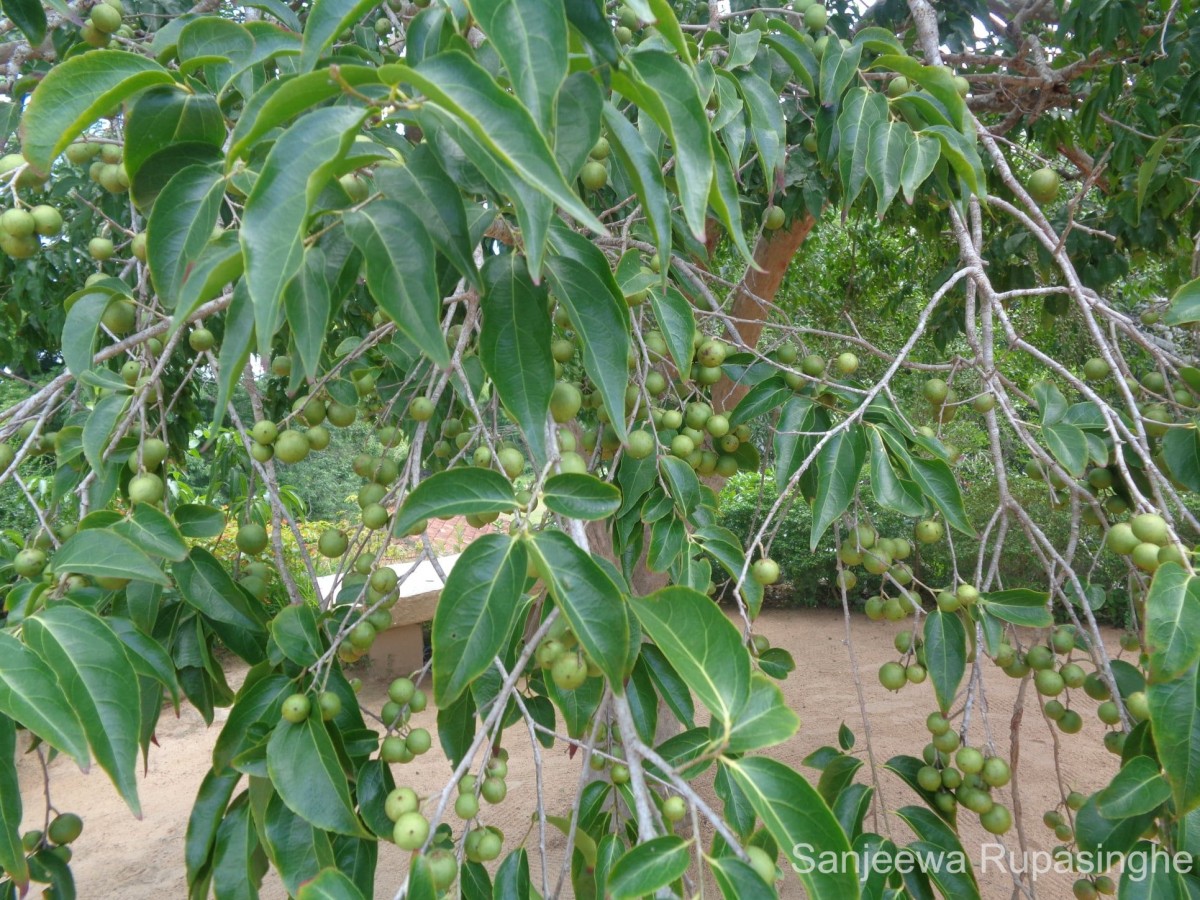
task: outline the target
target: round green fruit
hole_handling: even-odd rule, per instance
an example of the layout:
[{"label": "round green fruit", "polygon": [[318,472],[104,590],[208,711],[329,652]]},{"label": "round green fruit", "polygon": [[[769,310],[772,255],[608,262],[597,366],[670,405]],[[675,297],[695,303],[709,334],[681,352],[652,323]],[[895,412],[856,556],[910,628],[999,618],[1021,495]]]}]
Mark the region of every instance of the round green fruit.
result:
[{"label": "round green fruit", "polygon": [[771,204],[765,211],[763,221],[764,228],[768,230],[777,230],[783,226],[786,217],[783,208]]},{"label": "round green fruit", "polygon": [[1030,177],[1027,186],[1030,196],[1040,205],[1048,204],[1056,199],[1061,187],[1061,180],[1057,172],[1050,168],[1045,167],[1035,171]]},{"label": "round green fruit", "polygon": [[586,163],[580,173],[580,179],[584,187],[590,191],[597,191],[605,187],[608,182],[608,170],[604,164],[594,160]]},{"label": "round green fruit", "polygon": [[914,527],[914,534],[917,540],[923,544],[932,544],[941,540],[944,534],[944,530],[942,524],[935,520],[922,520]]},{"label": "round green fruit", "polygon": [[430,831],[430,824],[419,811],[410,811],[402,814],[395,822],[393,833],[393,838],[396,844],[403,850],[414,851],[420,848],[428,838]]},{"label": "round green fruit", "polygon": [[755,582],[761,585],[768,585],[775,584],[780,578],[780,568],[777,562],[768,558],[763,558],[752,564],[751,571],[751,576]]},{"label": "round green fruit", "polygon": [[881,685],[890,691],[898,691],[908,682],[904,666],[895,662],[888,662],[882,665],[878,674]]},{"label": "round green fruit", "polygon": [[190,348],[197,353],[204,352],[212,349],[215,345],[215,337],[212,332],[205,328],[200,327],[192,330],[188,336],[188,343]]},{"label": "round green fruit", "polygon": [[307,695],[300,693],[295,693],[286,698],[282,705],[281,714],[284,720],[293,724],[298,724],[307,720],[311,712],[311,702]]},{"label": "round green fruit", "polygon": [[165,489],[163,481],[158,475],[151,473],[144,473],[131,479],[128,486],[129,501],[134,504],[143,503],[156,504],[163,499]]},{"label": "round green fruit", "polygon": [[79,816],[73,813],[63,813],[56,816],[50,823],[46,832],[46,837],[51,843],[62,846],[74,842],[80,835],[83,829],[83,821]]},{"label": "round green fruit", "polygon": [[88,243],[88,250],[89,254],[94,260],[102,262],[111,258],[115,251],[113,241],[107,238],[97,237],[91,239]]},{"label": "round green fruit", "polygon": [[331,559],[340,557],[346,553],[349,543],[347,536],[338,529],[329,529],[321,534],[318,543],[318,550],[321,555]]}]

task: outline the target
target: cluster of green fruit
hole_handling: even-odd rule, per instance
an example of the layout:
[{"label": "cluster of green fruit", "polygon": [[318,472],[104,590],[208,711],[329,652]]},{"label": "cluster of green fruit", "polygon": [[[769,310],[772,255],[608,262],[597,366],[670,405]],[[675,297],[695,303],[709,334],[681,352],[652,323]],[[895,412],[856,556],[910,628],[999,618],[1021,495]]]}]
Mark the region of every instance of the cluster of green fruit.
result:
[{"label": "cluster of green fruit", "polygon": [[887,690],[897,692],[907,684],[921,684],[927,679],[927,673],[923,640],[919,635],[915,636],[908,630],[902,630],[895,635],[893,643],[895,648],[902,656],[901,662],[891,661],[882,664],[878,674],[879,681]]},{"label": "cluster of green fruit", "polygon": [[[362,553],[355,560],[355,569],[366,568],[369,574],[361,604],[347,608],[347,615],[359,617],[348,633],[347,638],[338,648],[339,658],[345,663],[354,663],[369,652],[377,636],[392,626],[391,610],[398,600],[398,575],[392,568],[385,566],[369,571],[370,554]],[[322,540],[327,540],[326,535],[333,535],[335,540],[345,543],[345,536],[339,532],[331,530],[322,535]],[[399,695],[407,693],[403,687],[394,684]],[[423,693],[417,703],[424,709]],[[391,722],[390,718],[385,714],[384,722]],[[385,712],[394,712],[389,707]]]},{"label": "cluster of green fruit", "polygon": [[599,191],[608,184],[608,172],[606,161],[610,155],[611,149],[608,140],[601,135],[589,152],[589,157],[579,174],[580,182],[587,191]]},{"label": "cluster of green fruit", "polygon": [[[839,572],[838,585],[848,591],[857,586],[858,578],[852,567],[860,566],[872,575],[885,576],[903,588],[913,582],[913,571],[904,561],[910,557],[914,546],[903,537],[880,537],[873,527],[865,523],[858,523],[838,548],[838,557],[843,569]],[[866,607],[867,617],[874,621],[885,619],[897,621],[911,614],[920,606],[920,597],[912,591],[901,591],[904,596],[887,598],[883,596],[869,598]],[[944,533],[942,523],[928,518],[917,523],[914,528],[914,537],[920,543],[928,545],[940,541]]]},{"label": "cluster of green fruit", "polygon": [[1169,527],[1161,515],[1150,513],[1135,515],[1129,522],[1119,522],[1112,525],[1105,537],[1105,545],[1113,552],[1123,556],[1128,556],[1137,568],[1148,573],[1154,573],[1163,563],[1172,562],[1183,565],[1192,552],[1172,541]]},{"label": "cluster of green fruit", "polygon": [[[388,699],[380,710],[380,721],[388,730],[388,734],[381,743],[380,758],[388,764],[407,764],[430,749],[432,742],[430,732],[422,727],[411,727],[409,723],[412,714],[424,711],[429,703],[424,691],[418,689],[410,678],[402,677],[393,680],[388,689]],[[368,648],[356,647],[357,650],[364,651]]]},{"label": "cluster of green fruit", "polygon": [[[1072,857],[1067,844],[1075,840],[1075,831],[1066,817],[1056,809],[1045,811],[1042,821],[1044,825],[1053,832],[1057,840],[1064,842],[1051,850],[1053,860],[1069,863]],[[1080,878],[1073,883],[1072,894],[1078,900],[1094,900],[1101,895],[1112,895],[1116,893],[1116,883],[1109,875],[1098,875],[1090,878]],[[1075,814],[1084,807],[1087,798],[1079,791],[1070,791],[1065,798],[1065,807]]]},{"label": "cluster of green fruit", "polygon": [[548,672],[555,686],[561,691],[573,691],[582,686],[588,679],[601,677],[601,670],[587,654],[563,617],[559,617],[536,648],[534,659],[537,666]]},{"label": "cluster of green fruit", "polygon": [[32,854],[43,848],[47,848],[65,864],[71,862],[72,852],[69,845],[79,838],[83,829],[83,821],[77,814],[69,813],[58,813],[49,823],[45,831],[31,830],[21,836],[22,849],[25,853]]},{"label": "cluster of green fruit", "polygon": [[[81,168],[86,166],[88,177],[110,194],[118,195],[129,191],[131,182],[123,161],[123,151],[121,145],[109,142],[85,141],[77,141],[67,146],[65,153],[66,159],[72,164]],[[112,9],[102,4],[93,9]]]},{"label": "cluster of green fruit", "polygon": [[127,38],[133,35],[132,29],[123,24],[124,7],[121,0],[103,0],[91,9],[88,19],[80,30],[80,38],[91,47],[99,48],[106,47],[110,42],[114,34]]},{"label": "cluster of green fruit", "polygon": [[55,207],[45,204],[39,204],[27,209],[18,207],[3,210],[0,214],[0,251],[15,259],[24,259],[33,256],[41,247],[40,237],[54,237],[60,233],[63,225],[63,218]]},{"label": "cluster of green fruit", "polygon": [[944,813],[952,813],[960,806],[978,815],[981,824],[990,834],[1003,835],[1012,826],[1012,817],[1008,808],[995,801],[991,794],[991,789],[1004,787],[1011,780],[1011,771],[1007,762],[998,756],[985,756],[979,749],[960,745],[960,737],[942,713],[934,712],[927,717],[926,726],[932,736],[923,753],[925,765],[917,771],[916,778],[919,787],[933,795],[933,803]]},{"label": "cluster of green fruit", "polygon": [[[935,420],[942,425],[948,424],[956,418],[962,406],[953,388],[940,378],[932,378],[925,381],[922,387],[922,395],[932,406]],[[995,396],[988,392],[983,392],[974,396],[970,401],[972,408],[982,415],[995,407]]]}]

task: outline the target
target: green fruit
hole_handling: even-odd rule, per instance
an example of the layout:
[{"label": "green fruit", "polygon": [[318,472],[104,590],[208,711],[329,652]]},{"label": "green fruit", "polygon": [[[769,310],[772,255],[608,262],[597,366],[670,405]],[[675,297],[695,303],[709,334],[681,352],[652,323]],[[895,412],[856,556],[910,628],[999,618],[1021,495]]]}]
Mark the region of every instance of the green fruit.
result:
[{"label": "green fruit", "polygon": [[128,492],[130,502],[134,504],[143,503],[155,504],[161,501],[164,495],[164,485],[162,479],[151,472],[136,476],[129,481]]},{"label": "green fruit", "polygon": [[1009,783],[1011,776],[1011,769],[1006,761],[998,757],[993,756],[986,759],[981,773],[982,780],[990,787],[1002,787]]},{"label": "green fruit", "polygon": [[751,571],[751,576],[755,582],[761,585],[769,585],[774,584],[780,579],[780,567],[775,561],[767,558],[763,558],[752,564]]},{"label": "green fruit", "polygon": [[278,434],[277,426],[272,422],[268,420],[262,420],[255,422],[250,433],[253,440],[257,443],[263,445],[271,445],[276,441]]},{"label": "green fruit", "polygon": [[36,231],[37,221],[32,213],[23,209],[9,209],[0,214],[0,229],[13,237],[23,238],[33,235]]},{"label": "green fruit", "polygon": [[1076,734],[1082,729],[1083,725],[1082,717],[1076,711],[1067,709],[1058,721],[1058,727],[1063,733],[1070,734]]},{"label": "green fruit", "polygon": [[34,548],[27,548],[17,553],[14,559],[13,568],[17,575],[26,578],[35,578],[41,575],[45,567],[47,558],[44,551]]},{"label": "green fruit", "polygon": [[1170,538],[1170,532],[1166,521],[1159,514],[1147,513],[1134,516],[1129,523],[1133,534],[1139,541],[1150,543],[1160,546],[1165,546]]},{"label": "green fruit", "polygon": [[1128,712],[1133,719],[1139,722],[1146,720],[1150,715],[1147,698],[1144,691],[1138,691],[1129,694],[1125,699],[1126,708]]},{"label": "green fruit", "polygon": [[775,862],[767,852],[759,846],[752,845],[745,848],[750,865],[763,881],[773,886],[777,879],[777,871]]},{"label": "green fruit", "polygon": [[71,813],[63,813],[56,816],[50,823],[46,832],[46,838],[52,843],[58,845],[67,845],[75,841],[80,835],[83,829],[83,821],[78,815]]},{"label": "green fruit", "polygon": [[91,239],[88,243],[88,251],[90,256],[95,260],[103,262],[111,258],[115,251],[113,241],[107,238],[96,237]]},{"label": "green fruit", "polygon": [[937,405],[945,402],[949,394],[949,388],[946,382],[939,378],[931,378],[924,383],[922,390],[924,397],[931,403]]},{"label": "green fruit", "polygon": [[331,559],[341,557],[347,551],[349,543],[347,536],[338,529],[329,529],[321,534],[318,543],[318,550],[321,555]]},{"label": "green fruit", "polygon": [[1041,205],[1048,204],[1057,198],[1061,185],[1061,180],[1057,172],[1049,168],[1040,168],[1030,176],[1027,186],[1030,195],[1035,202]]},{"label": "green fruit", "polygon": [[994,835],[1002,835],[1010,829],[1012,824],[1012,817],[1010,811],[1002,805],[997,803],[980,817],[980,821],[985,830]]},{"label": "green fruit", "polygon": [[996,399],[994,395],[989,392],[985,392],[978,395],[972,399],[972,408],[977,412],[981,414],[987,413],[995,407]]},{"label": "green fruit", "polygon": [[419,811],[420,801],[415,791],[407,787],[397,787],[390,791],[385,800],[385,812],[388,818],[394,823],[403,815]]},{"label": "green fruit", "polygon": [[1130,524],[1121,522],[1113,525],[1106,536],[1105,543],[1110,550],[1121,555],[1129,555],[1141,542],[1134,533]]},{"label": "green fruit", "polygon": [[825,28],[828,20],[828,13],[825,6],[815,3],[805,10],[804,15],[804,24],[806,29],[814,32],[819,31]]},{"label": "green fruit", "polygon": [[803,359],[801,363],[801,370],[803,374],[813,378],[819,378],[824,374],[827,364],[825,358],[816,354],[810,354]]},{"label": "green fruit", "polygon": [[1082,668],[1077,664],[1073,663],[1069,663],[1061,667],[1059,673],[1062,678],[1067,688],[1074,689],[1081,688],[1086,678],[1086,674]]},{"label": "green fruit", "polygon": [[551,665],[551,676],[556,686],[562,690],[574,690],[583,685],[587,678],[587,666],[577,653],[565,653]]},{"label": "green fruit", "polygon": [[770,205],[765,211],[763,220],[764,228],[768,230],[777,230],[783,226],[786,217],[783,209],[774,205]]},{"label": "green fruit", "polygon": [[335,718],[342,710],[342,702],[340,696],[336,693],[332,691],[325,691],[318,695],[318,707],[323,721],[329,721]]},{"label": "green fruit", "polygon": [[302,723],[309,717],[311,710],[311,702],[306,694],[296,693],[286,698],[282,706],[281,714],[283,719],[288,722],[294,724]]},{"label": "green fruit", "polygon": [[337,401],[331,401],[326,408],[326,415],[329,421],[335,426],[341,428],[349,427],[355,420],[357,415],[357,411],[356,407],[342,404]]},{"label": "green fruit", "polygon": [[1111,369],[1107,362],[1100,358],[1094,357],[1087,360],[1083,367],[1083,373],[1086,379],[1093,381],[1099,381],[1105,379],[1109,376]]},{"label": "green fruit", "polygon": [[191,349],[197,353],[211,350],[215,345],[215,337],[212,332],[205,328],[195,328],[189,334],[188,339],[188,343]]},{"label": "green fruit", "polygon": [[887,88],[887,92],[888,96],[894,99],[899,97],[909,92],[911,88],[910,82],[903,76],[897,76],[890,81]]},{"label": "green fruit", "polygon": [[580,173],[580,179],[584,187],[590,191],[597,191],[605,187],[608,182],[608,172],[606,166],[602,163],[594,160],[586,163]]},{"label": "green fruit", "polygon": [[932,544],[941,540],[944,534],[944,530],[942,524],[935,520],[923,520],[914,527],[914,534],[917,540],[923,544]]},{"label": "green fruit", "polygon": [[256,556],[267,549],[267,530],[255,522],[248,522],[239,529],[234,541],[238,549],[250,556]]},{"label": "green fruit", "polygon": [[1149,573],[1155,572],[1159,566],[1159,548],[1156,544],[1148,543],[1139,543],[1134,549],[1131,555],[1131,560],[1137,568]]},{"label": "green fruit", "polygon": [[1044,669],[1037,672],[1034,678],[1035,687],[1042,696],[1054,697],[1062,693],[1065,686],[1062,676],[1050,669]]},{"label": "green fruit", "polygon": [[855,373],[859,366],[859,359],[854,353],[848,352],[843,352],[835,359],[835,364],[839,372],[844,375],[851,375]]},{"label": "green fruit", "polygon": [[959,769],[966,774],[977,774],[982,772],[985,760],[983,755],[979,750],[969,747],[963,747],[957,751],[955,761]]},{"label": "green fruit", "polygon": [[304,433],[289,429],[278,434],[274,444],[275,456],[284,463],[297,463],[306,458],[311,448],[308,439]]},{"label": "green fruit", "polygon": [[122,17],[120,12],[107,4],[101,3],[92,8],[89,18],[90,23],[99,32],[106,35],[116,32],[122,24]]},{"label": "green fruit", "polygon": [[505,799],[507,792],[506,782],[501,778],[489,776],[484,779],[480,787],[480,793],[484,800],[491,804],[497,804],[501,802]]},{"label": "green fruit", "polygon": [[412,680],[406,677],[401,677],[392,681],[388,688],[388,696],[391,701],[397,704],[402,705],[408,704],[414,697],[416,690],[415,686]]},{"label": "green fruit", "polygon": [[396,844],[403,850],[415,851],[423,845],[429,836],[430,828],[429,823],[421,813],[416,811],[410,811],[402,814],[395,822],[393,833],[393,838]]},{"label": "green fruit", "polygon": [[272,373],[278,377],[284,378],[290,375],[292,367],[292,362],[290,357],[286,355],[280,355],[275,357],[271,360],[270,367]]},{"label": "green fruit", "polygon": [[898,663],[894,662],[888,662],[882,665],[878,675],[880,683],[888,690],[894,692],[900,690],[907,682],[907,678],[904,667]]}]

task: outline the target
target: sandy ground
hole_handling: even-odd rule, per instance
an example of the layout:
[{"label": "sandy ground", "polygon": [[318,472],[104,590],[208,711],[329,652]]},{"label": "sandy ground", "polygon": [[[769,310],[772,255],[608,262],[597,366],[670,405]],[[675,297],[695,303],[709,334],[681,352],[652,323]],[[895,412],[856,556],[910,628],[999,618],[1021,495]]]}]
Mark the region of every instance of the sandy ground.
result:
[{"label": "sandy ground", "polygon": [[[182,851],[188,814],[219,728],[208,728],[194,711],[186,707],[178,719],[165,710],[140,788],[144,817],[136,820],[97,767],[86,777],[65,757],[51,764],[55,805],[81,814],[87,826],[76,845],[73,865],[80,898],[186,898]],[[781,686],[803,723],[795,738],[769,752],[794,767],[813,749],[836,742],[838,727],[844,720],[857,735],[856,751],[866,760],[867,742],[847,655],[843,617],[832,611],[770,611],[763,613],[758,630],[793,654],[800,668]],[[1017,778],[1022,822],[1030,850],[1049,851],[1057,842],[1040,821],[1044,811],[1061,804],[1058,771],[1066,787],[1089,793],[1104,785],[1116,770],[1116,760],[1101,747],[1102,726],[1094,716],[1095,703],[1074,690],[1071,704],[1085,718],[1084,732],[1059,746],[1036,706],[1026,703]],[[896,657],[891,641],[897,626],[854,617],[851,643],[859,661],[875,761],[880,766],[895,754],[919,755],[928,735],[922,724],[934,705],[929,682],[890,695],[874,676],[879,664]],[[525,838],[538,886],[537,831],[529,826],[537,798],[531,750],[524,729],[514,728],[505,743],[510,749],[508,797],[502,805],[485,810],[487,821],[506,832],[506,851]],[[988,664],[985,670],[987,716],[973,716],[971,743],[979,745],[990,737],[1000,755],[1009,756],[1011,720],[1019,684]],[[567,816],[579,774],[578,761],[569,759],[563,747],[544,751],[545,791],[549,811]],[[395,767],[396,780],[426,794],[440,788],[449,769],[435,742],[434,749],[407,767]],[[35,758],[25,757],[19,765],[27,828],[40,827],[43,807],[41,772]],[[381,846],[377,898],[392,897],[406,867],[406,856],[392,844]],[[878,768],[883,800],[892,808],[920,802],[894,775]],[[1012,879],[999,864],[992,862],[980,878],[986,898],[1011,897]],[[979,862],[982,843],[993,841],[968,812],[961,813],[963,844],[971,857]],[[1037,881],[1037,895],[1048,899],[1070,896],[1070,879],[1049,874]],[[364,674],[363,703],[377,710],[385,698],[386,681]],[[906,828],[895,816],[880,816],[878,827],[870,814],[866,826],[882,828],[903,843]],[[261,895],[269,900],[286,896],[277,879],[269,874]],[[780,886],[783,897],[803,897],[798,880],[790,875]],[[551,829],[548,842],[550,858],[560,858],[563,838]],[[413,719],[433,731],[435,714],[431,708]],[[1010,850],[1017,851],[1015,828],[1006,839]],[[860,770],[859,780],[871,779],[869,763]],[[1014,807],[1010,789],[1003,790],[1005,804]]]}]

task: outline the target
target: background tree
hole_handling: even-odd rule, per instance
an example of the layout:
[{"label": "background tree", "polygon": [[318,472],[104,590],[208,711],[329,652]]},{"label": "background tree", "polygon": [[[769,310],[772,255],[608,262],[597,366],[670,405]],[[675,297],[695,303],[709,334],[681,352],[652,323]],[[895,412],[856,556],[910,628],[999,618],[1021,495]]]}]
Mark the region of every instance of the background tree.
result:
[{"label": "background tree", "polygon": [[[380,839],[416,852],[401,894],[478,893],[495,858],[497,891],[619,895],[680,891],[707,877],[728,897],[770,895],[780,855],[813,897],[979,895],[973,874],[805,871],[800,847],[839,853],[892,844],[863,826],[874,796],[843,733],[816,787],[769,754],[799,726],[775,684],[795,663],[753,633],[765,588],[781,575],[770,548],[786,505],[811,506],[810,548],[836,543],[843,603],[862,571],[883,581],[865,614],[914,624],[878,677],[891,690],[929,679],[935,705],[923,754],[887,762],[927,805],[898,809],[922,846],[954,848],[962,808],[997,835],[1009,831],[1009,767],[980,731],[985,660],[1031,682],[1062,733],[1080,730],[1064,690],[1099,697],[1122,768],[1106,791],[1068,800],[1070,852],[1193,845],[1197,596],[1186,539],[1198,525],[1185,495],[1200,488],[1191,325],[1197,320],[1190,5],[883,2],[770,10],[633,0],[619,7],[535,0],[383,6],[342,0],[183,9],[110,1],[84,7],[5,1],[9,92],[0,132],[21,142],[0,164],[11,207],[0,216],[11,375],[29,390],[0,416],[0,478],[26,498],[38,523],[3,546],[5,628],[0,637],[0,773],[10,785],[17,738],[101,766],[136,813],[136,751],[148,752],[164,694],[201,710],[233,705],[192,816],[185,858],[194,895],[251,895],[269,863],[297,896],[371,896]],[[402,677],[379,712],[362,709],[344,669],[367,651],[398,595],[383,536],[418,535],[429,518],[459,514],[511,526],[474,542],[452,571],[432,628],[431,697]],[[565,741],[610,776],[583,784],[571,810],[538,810],[538,833],[561,826],[568,838],[561,876],[487,825],[478,805],[505,795],[505,738]],[[839,210],[848,231],[875,215],[882,244],[921,247],[920,261],[870,260],[912,286],[885,298],[837,278],[845,301],[811,309],[779,290],[800,246]],[[350,464],[362,479],[360,528],[327,530],[310,549],[283,489],[288,470],[364,419],[379,443]],[[34,879],[67,892],[71,818],[22,837],[15,791],[0,798],[0,861],[12,890]],[[237,559],[228,567],[213,554],[227,511],[181,493],[192,441],[270,510],[265,523],[235,505]],[[1090,582],[1105,552],[1125,557],[1140,666],[1110,660],[1092,608],[1109,585]],[[717,522],[712,480],[770,466],[779,493],[746,545]],[[997,488],[984,517],[968,516],[947,437],[959,415],[976,416]],[[432,699],[452,773],[432,798],[396,786],[392,768],[430,749],[431,735],[407,720]],[[1032,476],[1071,518],[1066,542],[1055,541],[1013,480]],[[906,561],[914,542],[949,545],[948,582],[921,584]],[[1007,542],[1020,540],[1043,567],[1037,582],[1007,584],[998,564]],[[252,667],[235,697],[210,651],[220,643]],[[320,556],[342,576],[336,598],[307,603]],[[912,540],[873,527],[877,509],[913,522]],[[1168,871],[1153,896],[1194,893],[1192,878]],[[261,602],[276,576],[291,603],[272,615]],[[731,620],[708,596],[717,580],[736,611]],[[1074,888],[1088,897],[1110,885],[1096,872]],[[684,730],[658,741],[656,722],[670,715]],[[695,787],[709,777],[721,802],[716,810]],[[48,470],[43,495],[29,489],[32,467]],[[1174,298],[1145,305],[1147,279]],[[629,811],[628,827],[601,813],[608,802]],[[285,532],[302,548],[297,567],[285,555]],[[84,249],[98,269],[79,282]],[[693,695],[712,717],[698,727]],[[646,572],[670,584],[647,592]]]}]

